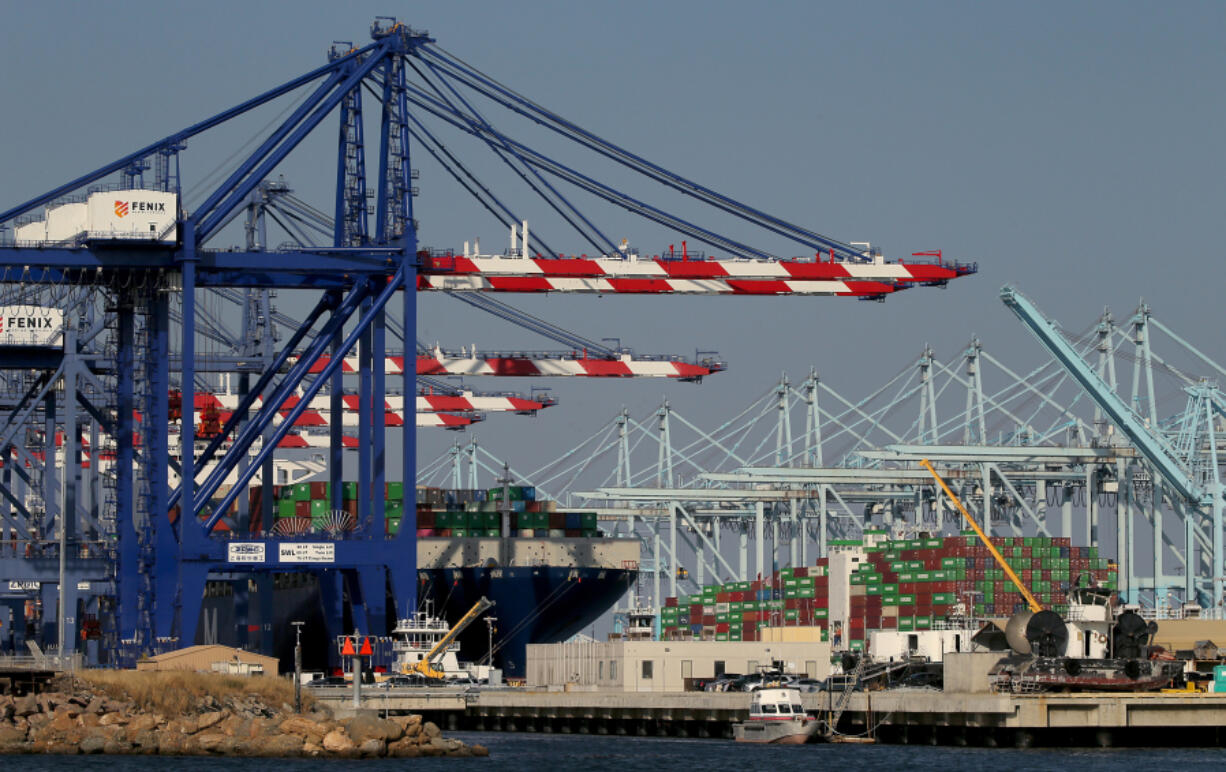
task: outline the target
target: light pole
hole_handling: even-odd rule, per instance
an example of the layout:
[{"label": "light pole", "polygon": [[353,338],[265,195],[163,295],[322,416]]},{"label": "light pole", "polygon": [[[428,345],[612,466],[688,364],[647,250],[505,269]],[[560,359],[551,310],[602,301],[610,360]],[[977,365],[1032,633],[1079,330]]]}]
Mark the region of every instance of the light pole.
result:
[{"label": "light pole", "polygon": [[491,616],[487,616],[484,621],[486,622],[488,634],[487,659],[487,667],[492,668],[492,640],[494,625],[498,618]]},{"label": "light pole", "polygon": [[301,631],[304,621],[294,621],[290,623],[295,627],[296,639],[294,652],[295,674],[294,678],[295,708],[296,713],[302,713],[301,691],[302,673]]}]

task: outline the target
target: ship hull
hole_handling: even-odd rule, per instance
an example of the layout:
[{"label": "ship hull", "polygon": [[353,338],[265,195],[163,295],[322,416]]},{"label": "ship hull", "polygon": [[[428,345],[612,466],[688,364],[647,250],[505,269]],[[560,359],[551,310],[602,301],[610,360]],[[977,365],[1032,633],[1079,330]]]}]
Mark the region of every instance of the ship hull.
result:
[{"label": "ship hull", "polygon": [[[510,551],[502,550],[503,563],[484,553],[498,549],[499,540],[419,539],[418,604],[453,624],[483,596],[496,604],[486,615],[494,617],[492,664],[511,679],[524,676],[527,644],[560,642],[589,627],[624,595],[637,576],[637,560],[624,560],[625,542],[592,539],[512,540]],[[318,580],[309,573],[269,575],[234,574],[210,582],[202,608],[196,643],[219,643],[279,657],[283,671],[293,667],[293,621],[303,621],[303,667],[312,670],[333,669],[340,664],[335,638],[326,631]],[[490,647],[490,628],[479,620],[461,634],[461,660],[485,663]],[[374,641],[375,653],[371,666],[392,666],[390,637]],[[386,630],[395,626],[394,606],[389,597]],[[354,617],[346,602],[344,630],[352,631]]]},{"label": "ship hull", "polygon": [[[438,569],[419,572],[422,597],[431,600],[437,613],[453,623],[483,595],[496,604],[487,614],[495,618],[493,665],[502,669],[507,677],[515,678],[524,676],[527,644],[559,642],[587,629],[625,594],[637,575],[633,570],[564,566],[542,566],[537,567]],[[461,659],[483,663],[489,650],[489,630],[479,619],[461,635]]]}]

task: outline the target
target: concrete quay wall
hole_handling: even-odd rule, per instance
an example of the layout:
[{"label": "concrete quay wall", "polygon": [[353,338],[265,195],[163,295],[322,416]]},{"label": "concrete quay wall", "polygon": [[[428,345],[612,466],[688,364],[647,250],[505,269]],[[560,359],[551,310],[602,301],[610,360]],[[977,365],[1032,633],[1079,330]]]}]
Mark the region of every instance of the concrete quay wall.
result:
[{"label": "concrete quay wall", "polygon": [[[1165,693],[1151,694],[1085,693],[1019,695],[982,692],[943,692],[927,688],[854,693],[838,725],[841,732],[851,735],[869,734],[886,743],[996,746],[1226,746],[1226,694]],[[749,695],[744,693],[636,693],[617,690],[539,691],[511,689],[442,694],[416,689],[364,694],[362,708],[388,713],[421,713],[444,728],[490,731],[727,738],[733,723],[747,717]],[[801,699],[807,711],[821,716],[838,701],[838,694],[804,694]],[[351,709],[351,695],[324,698],[324,702],[341,713]]]}]

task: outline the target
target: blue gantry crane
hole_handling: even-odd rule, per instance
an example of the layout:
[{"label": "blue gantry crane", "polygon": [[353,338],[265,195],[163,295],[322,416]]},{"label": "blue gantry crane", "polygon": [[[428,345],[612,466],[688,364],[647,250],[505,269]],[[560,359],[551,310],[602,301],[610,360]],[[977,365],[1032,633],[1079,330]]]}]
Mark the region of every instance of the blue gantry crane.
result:
[{"label": "blue gantry crane", "polygon": [[[318,576],[328,630],[385,634],[389,597],[399,618],[415,609],[414,431],[406,420],[400,450],[405,512],[396,535],[385,530],[387,334],[415,342],[417,290],[525,291],[522,275],[508,283],[504,263],[419,250],[410,149],[422,150],[506,228],[523,224],[520,270],[527,277],[547,272],[550,283],[527,291],[608,291],[605,285],[552,262],[557,235],[538,227],[533,245],[551,258],[545,267],[529,251],[527,222],[441,139],[444,128],[479,141],[555,215],[609,260],[591,270],[612,271],[612,292],[883,296],[910,286],[939,284],[975,271],[972,265],[886,262],[879,253],[799,227],[696,183],[605,140],[524,98],[441,49],[427,33],[380,16],[366,45],[334,44],[324,65],[0,213],[0,536],[0,569],[8,583],[0,594],[13,622],[30,603],[41,607],[42,637],[67,655],[84,647],[94,661],[118,662],[139,653],[194,642],[208,576],[245,576],[264,583],[276,572],[309,572]],[[316,395],[327,394],[333,418],[343,414],[344,362],[356,349],[359,407],[357,527],[341,536],[222,530],[223,520],[255,480],[273,488],[272,456]],[[495,127],[478,99],[539,126],[674,193],[699,201],[716,214],[830,258],[794,261],[597,181],[595,174],[555,160]],[[179,159],[200,135],[290,96],[299,99],[193,208],[184,204]],[[730,255],[726,261],[665,257],[640,260],[609,239],[597,218],[578,210],[573,190],[638,215]],[[338,120],[335,184],[330,214],[297,198],[274,173],[331,116]],[[220,430],[198,438],[192,416],[200,377],[221,367],[239,373],[240,403]],[[311,290],[318,298],[284,341],[273,340],[271,308],[252,291]],[[198,307],[198,294],[210,290],[243,304],[241,335]],[[341,509],[344,439],[340,420],[331,421],[327,459],[333,508]],[[223,248],[227,225],[242,222],[247,235],[245,247]],[[229,359],[204,356],[197,346],[210,341],[239,350]],[[291,239],[273,248],[266,232],[271,218]],[[415,372],[404,366],[400,393],[414,395]],[[378,136],[368,139],[365,111],[378,110]],[[393,303],[404,328],[388,325]],[[478,303],[506,319],[512,312]]]}]

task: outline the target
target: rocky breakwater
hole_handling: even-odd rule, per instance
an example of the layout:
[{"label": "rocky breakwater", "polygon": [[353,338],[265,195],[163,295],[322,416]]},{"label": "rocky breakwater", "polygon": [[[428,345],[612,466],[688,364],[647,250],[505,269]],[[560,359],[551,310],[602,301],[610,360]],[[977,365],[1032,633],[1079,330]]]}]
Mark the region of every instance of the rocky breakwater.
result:
[{"label": "rocky breakwater", "polygon": [[436,756],[459,757],[488,756],[488,749],[442,736],[439,727],[417,715],[381,717],[366,714],[335,721],[325,707],[314,707],[299,715],[287,704],[274,709],[257,693],[237,693],[219,697],[208,693],[188,699],[178,694],[179,709],[171,712],[133,700],[96,692],[78,680],[67,689],[64,683],[55,691],[18,697],[0,696],[0,753],[193,755],[278,757],[403,758]]}]

